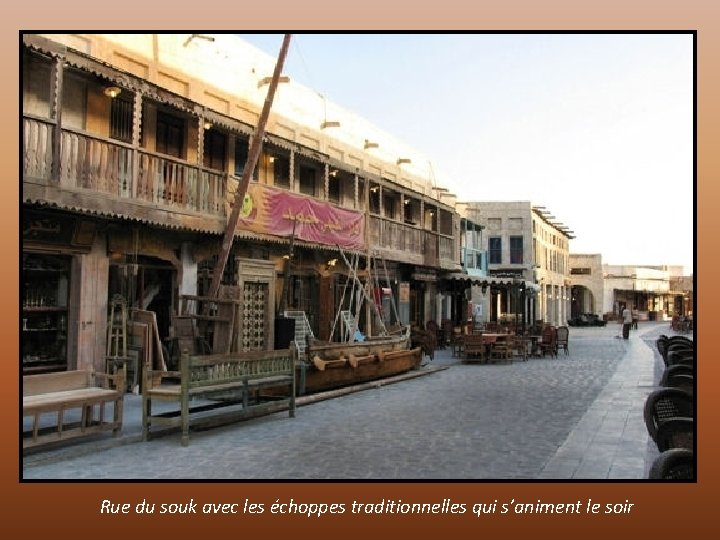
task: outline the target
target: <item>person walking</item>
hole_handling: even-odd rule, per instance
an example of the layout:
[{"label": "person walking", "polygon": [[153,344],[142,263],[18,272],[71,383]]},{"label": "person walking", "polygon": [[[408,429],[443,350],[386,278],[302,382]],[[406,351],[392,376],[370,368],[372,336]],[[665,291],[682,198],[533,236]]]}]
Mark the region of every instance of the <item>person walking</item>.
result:
[{"label": "person walking", "polygon": [[638,330],[639,313],[636,306],[634,304],[633,307],[631,311],[632,315],[632,329],[634,330]]},{"label": "person walking", "polygon": [[626,305],[622,312],[622,316],[623,324],[622,331],[623,339],[627,340],[629,337],[630,329],[632,325],[632,312]]}]

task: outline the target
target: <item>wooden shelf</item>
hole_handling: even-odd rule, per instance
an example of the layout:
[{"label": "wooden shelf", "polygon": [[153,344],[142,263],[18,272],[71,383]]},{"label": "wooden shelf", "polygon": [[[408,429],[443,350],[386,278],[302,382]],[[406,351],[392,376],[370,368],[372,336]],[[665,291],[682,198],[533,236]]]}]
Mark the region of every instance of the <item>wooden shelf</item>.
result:
[{"label": "wooden shelf", "polygon": [[35,328],[25,328],[24,327],[23,332],[56,332],[60,329],[56,328],[47,328],[43,329]]},{"label": "wooden shelf", "polygon": [[29,374],[39,373],[53,371],[59,371],[67,369],[67,364],[63,363],[57,363],[53,364],[43,364],[27,366],[28,365],[23,365],[22,370],[24,375]]}]

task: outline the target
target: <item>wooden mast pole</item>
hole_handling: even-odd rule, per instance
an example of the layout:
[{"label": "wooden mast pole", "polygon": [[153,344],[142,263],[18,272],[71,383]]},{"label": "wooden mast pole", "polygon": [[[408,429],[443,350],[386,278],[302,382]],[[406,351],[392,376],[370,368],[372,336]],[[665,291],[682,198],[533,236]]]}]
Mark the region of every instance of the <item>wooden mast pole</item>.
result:
[{"label": "wooden mast pole", "polygon": [[232,246],[236,229],[238,223],[243,202],[250,180],[254,172],[262,146],[262,141],[273,100],[278,85],[284,62],[289,46],[291,34],[285,34],[261,114],[252,139],[243,175],[236,191],[231,213],[224,234],[221,251],[213,271],[212,279],[208,296],[215,299],[218,295],[219,287]]}]

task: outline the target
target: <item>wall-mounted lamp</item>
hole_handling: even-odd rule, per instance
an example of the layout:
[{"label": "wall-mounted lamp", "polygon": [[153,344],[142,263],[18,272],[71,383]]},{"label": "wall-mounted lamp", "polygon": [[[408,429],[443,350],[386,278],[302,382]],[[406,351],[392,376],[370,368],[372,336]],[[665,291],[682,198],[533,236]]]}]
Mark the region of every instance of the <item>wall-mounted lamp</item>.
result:
[{"label": "wall-mounted lamp", "polygon": [[365,139],[364,144],[364,149],[368,149],[377,148],[379,147],[379,144],[375,142],[372,142],[367,139]]},{"label": "wall-mounted lamp", "polygon": [[104,94],[108,97],[112,99],[116,98],[117,97],[121,94],[121,90],[119,87],[115,86],[109,86],[104,89]]},{"label": "wall-mounted lamp", "polygon": [[320,127],[321,129],[332,128],[337,128],[341,126],[340,122],[336,121],[325,121],[323,122],[322,122]]},{"label": "wall-mounted lamp", "polygon": [[332,259],[330,259],[327,263],[327,267],[334,267],[337,263],[338,259],[336,258]]},{"label": "wall-mounted lamp", "polygon": [[406,205],[410,204],[411,200],[409,199],[405,199],[404,204]]},{"label": "wall-mounted lamp", "polygon": [[411,163],[411,159],[409,158],[398,158],[397,163],[399,165],[405,164],[409,164]]},{"label": "wall-mounted lamp", "polygon": [[206,130],[208,130],[212,128],[213,126],[212,122],[208,120],[205,120],[203,124],[203,128]]},{"label": "wall-mounted lamp", "polygon": [[275,159],[275,157],[273,156],[269,156],[268,158],[268,162],[270,163],[274,163]]},{"label": "wall-mounted lamp", "polygon": [[335,178],[337,176],[338,172],[338,170],[336,169],[334,169],[330,171],[329,174],[330,177]]},{"label": "wall-mounted lamp", "polygon": [[[263,86],[272,82],[272,78],[273,77],[269,76],[263,78],[258,81],[258,88],[262,87]],[[279,83],[289,83],[290,79],[288,76],[280,76],[278,80]]]},{"label": "wall-mounted lamp", "polygon": [[377,187],[373,187],[369,190],[373,193],[379,192],[378,191],[379,188],[376,186]]}]

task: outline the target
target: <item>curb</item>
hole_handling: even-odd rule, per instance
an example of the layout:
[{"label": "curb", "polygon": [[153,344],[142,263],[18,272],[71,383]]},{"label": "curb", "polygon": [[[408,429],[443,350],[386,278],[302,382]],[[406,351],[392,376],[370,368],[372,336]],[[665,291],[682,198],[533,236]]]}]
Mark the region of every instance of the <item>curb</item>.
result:
[{"label": "curb", "polygon": [[[50,448],[25,455],[22,455],[22,468],[52,463],[86,455],[96,452],[143,441],[141,433],[133,433],[109,439],[90,441],[67,447]],[[364,383],[310,395],[296,397],[296,408],[366,390],[375,389],[388,385],[432,374],[449,369],[450,366],[436,366],[415,370],[399,375],[371,381]],[[153,438],[162,436],[177,431],[177,429],[167,428],[169,429],[154,431]],[[287,409],[283,408],[273,412],[280,412]],[[254,416],[247,419],[258,417]]]}]

